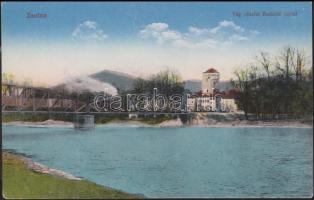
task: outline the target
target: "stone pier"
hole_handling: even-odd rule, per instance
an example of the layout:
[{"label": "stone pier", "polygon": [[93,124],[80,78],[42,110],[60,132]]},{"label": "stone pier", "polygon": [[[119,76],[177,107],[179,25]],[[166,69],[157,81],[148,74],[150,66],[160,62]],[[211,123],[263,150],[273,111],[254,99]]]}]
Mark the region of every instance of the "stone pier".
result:
[{"label": "stone pier", "polygon": [[94,115],[75,115],[74,118],[74,128],[79,129],[91,129],[95,128],[94,117]]}]

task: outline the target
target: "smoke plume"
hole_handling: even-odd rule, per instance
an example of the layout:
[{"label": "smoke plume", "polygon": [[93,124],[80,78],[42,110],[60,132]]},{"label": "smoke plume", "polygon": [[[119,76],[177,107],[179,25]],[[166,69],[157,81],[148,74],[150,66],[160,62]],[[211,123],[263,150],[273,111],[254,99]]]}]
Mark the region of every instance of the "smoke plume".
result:
[{"label": "smoke plume", "polygon": [[85,76],[81,76],[77,77],[70,77],[64,80],[65,88],[67,90],[71,92],[81,92],[85,91],[94,92],[105,92],[106,94],[113,95],[117,95],[117,89],[109,83],[101,82],[92,78]]}]

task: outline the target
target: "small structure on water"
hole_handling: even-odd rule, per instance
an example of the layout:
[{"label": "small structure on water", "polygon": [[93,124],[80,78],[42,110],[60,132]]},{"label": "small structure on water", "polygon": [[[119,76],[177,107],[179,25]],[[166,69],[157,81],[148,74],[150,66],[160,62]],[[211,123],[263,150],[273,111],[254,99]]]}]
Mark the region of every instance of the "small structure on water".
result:
[{"label": "small structure on water", "polygon": [[129,114],[129,119],[137,119],[138,118],[138,114]]},{"label": "small structure on water", "polygon": [[93,115],[75,115],[74,120],[74,128],[79,129],[91,129],[95,128],[94,117]]}]

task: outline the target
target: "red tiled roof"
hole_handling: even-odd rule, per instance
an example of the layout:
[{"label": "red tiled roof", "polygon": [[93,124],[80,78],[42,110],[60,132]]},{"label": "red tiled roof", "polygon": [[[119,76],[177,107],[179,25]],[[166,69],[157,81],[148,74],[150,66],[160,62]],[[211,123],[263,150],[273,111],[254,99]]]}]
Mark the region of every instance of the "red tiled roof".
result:
[{"label": "red tiled roof", "polygon": [[239,92],[240,91],[238,91],[235,89],[231,89],[223,92],[224,94],[223,93],[223,98],[230,99],[234,99],[236,97]]},{"label": "red tiled roof", "polygon": [[218,73],[218,71],[216,69],[212,68],[209,69],[203,73]]},{"label": "red tiled roof", "polygon": [[[233,89],[225,91],[219,91],[218,89],[214,89],[213,96],[217,96],[218,95],[222,97],[223,98],[230,99],[234,99],[238,93],[238,92],[240,92],[235,89]],[[195,96],[200,97],[208,97],[213,95],[204,94],[201,90],[197,92],[196,91]]]},{"label": "red tiled roof", "polygon": [[202,96],[202,94],[203,94],[201,90],[195,93],[197,94],[195,95]]}]

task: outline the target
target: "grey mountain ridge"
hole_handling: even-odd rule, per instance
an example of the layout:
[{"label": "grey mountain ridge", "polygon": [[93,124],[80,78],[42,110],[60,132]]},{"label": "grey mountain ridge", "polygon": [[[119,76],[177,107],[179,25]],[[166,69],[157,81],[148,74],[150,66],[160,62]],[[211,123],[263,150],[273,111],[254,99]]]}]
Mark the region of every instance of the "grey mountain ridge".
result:
[{"label": "grey mountain ridge", "polygon": [[[99,81],[108,83],[112,85],[120,90],[124,90],[124,91],[132,89],[134,84],[137,77],[131,75],[126,73],[109,70],[102,70],[102,71],[89,75],[89,77]],[[185,80],[185,89],[187,89],[191,91],[192,92],[197,92],[201,90],[201,80],[197,80],[193,79],[194,80]],[[232,87],[230,81],[222,81],[218,83],[217,88],[220,90],[224,90],[231,89]],[[61,83],[59,86],[62,85]]]}]

